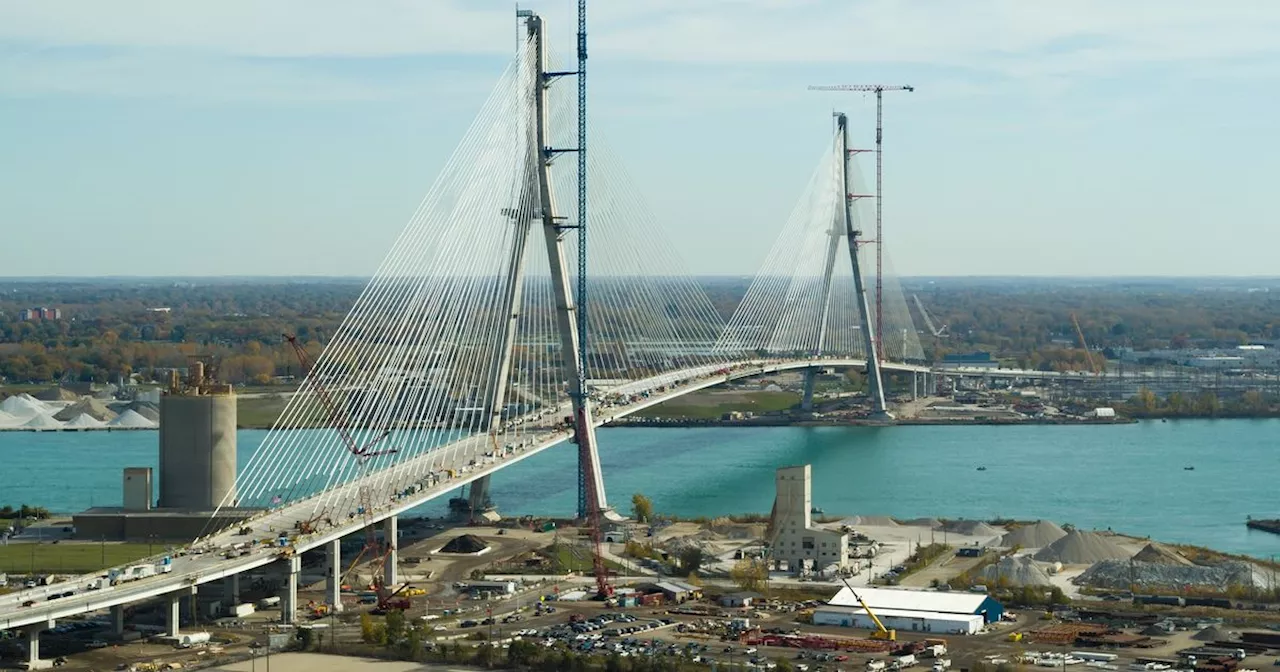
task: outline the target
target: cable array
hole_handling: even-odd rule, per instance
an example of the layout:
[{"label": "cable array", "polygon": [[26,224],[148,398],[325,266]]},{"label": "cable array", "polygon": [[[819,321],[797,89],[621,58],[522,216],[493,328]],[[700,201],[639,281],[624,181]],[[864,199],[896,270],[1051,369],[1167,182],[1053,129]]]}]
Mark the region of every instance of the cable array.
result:
[{"label": "cable array", "polygon": [[[279,507],[306,500],[314,518],[355,519],[368,504],[377,507],[507,455],[568,434],[569,391],[562,338],[557,326],[557,297],[549,270],[548,249],[561,237],[572,278],[576,276],[576,244],[566,232],[576,225],[574,209],[556,207],[555,194],[576,194],[576,174],[570,161],[551,166],[552,202],[541,202],[538,168],[547,148],[573,147],[574,90],[550,80],[548,147],[537,147],[534,98],[539,82],[534,44],[529,40],[502,76],[438,178],[264,440],[236,479],[236,499],[222,506]],[[588,165],[592,219],[590,335],[587,368],[592,399],[606,409],[623,394],[638,394],[722,367],[728,356],[714,347],[724,325],[709,299],[691,277],[608,144],[593,136]],[[544,229],[548,208],[559,227]]]},{"label": "cable array", "polygon": [[[852,268],[848,255],[844,207],[846,195],[854,195],[851,228],[862,231],[861,221],[873,221],[871,199],[856,161],[849,161],[848,184],[841,184],[843,158],[838,135],[832,137],[816,168],[762,266],[717,343],[717,351],[762,356],[803,357],[865,357],[865,339],[857,307]],[[922,357],[920,345],[898,283],[886,278],[885,324],[882,336],[886,351],[881,357],[896,361]],[[874,270],[861,263],[865,285],[873,286]]]}]

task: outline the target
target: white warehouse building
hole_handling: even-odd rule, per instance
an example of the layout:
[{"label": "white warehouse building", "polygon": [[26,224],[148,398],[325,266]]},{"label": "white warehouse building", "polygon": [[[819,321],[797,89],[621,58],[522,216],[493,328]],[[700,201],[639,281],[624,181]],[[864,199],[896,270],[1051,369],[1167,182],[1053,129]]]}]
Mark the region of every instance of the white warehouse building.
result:
[{"label": "white warehouse building", "polygon": [[[988,594],[875,588],[859,588],[858,593],[887,629],[909,632],[923,632],[947,634],[977,634],[987,623],[999,621],[1004,608]],[[875,629],[875,623],[848,588],[844,588],[831,599],[828,604],[815,610],[813,619],[814,625],[831,625],[870,629]]]}]

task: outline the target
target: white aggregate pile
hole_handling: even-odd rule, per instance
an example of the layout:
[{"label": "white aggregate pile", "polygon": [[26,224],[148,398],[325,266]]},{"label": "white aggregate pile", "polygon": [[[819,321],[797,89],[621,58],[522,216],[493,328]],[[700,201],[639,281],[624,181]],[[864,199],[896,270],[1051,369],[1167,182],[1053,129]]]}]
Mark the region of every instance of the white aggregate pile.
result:
[{"label": "white aggregate pile", "polygon": [[1067,536],[1067,532],[1051,521],[1040,520],[1033,524],[1020,527],[1006,534],[1001,538],[1000,545],[1004,547],[1010,547],[1033,548],[1037,549],[1047,547],[1062,538]]},{"label": "white aggregate pile", "polygon": [[81,413],[65,423],[64,427],[70,429],[96,429],[104,427],[107,424],[86,413]]},{"label": "white aggregate pile", "polygon": [[1234,585],[1250,586],[1256,583],[1252,566],[1246,563],[1236,562],[1215,566],[1192,566],[1122,560],[1105,560],[1095,564],[1075,579],[1076,583],[1102,588],[1117,589],[1128,589],[1130,585],[1153,588],[1180,588],[1184,586],[1224,589]]},{"label": "white aggregate pile", "polygon": [[149,429],[158,427],[158,424],[150,420],[131,409],[121,414],[109,422],[106,426],[112,428],[139,429]]},{"label": "white aggregate pile", "polygon": [[1151,542],[1134,556],[1133,560],[1147,563],[1171,565],[1193,566],[1195,563],[1183,556],[1175,550],[1156,542]]},{"label": "white aggregate pile", "polygon": [[1133,554],[1114,542],[1108,537],[1093,531],[1072,530],[1072,532],[1035,553],[1034,559],[1051,563],[1055,561],[1065,564],[1091,564],[1105,560],[1128,560]]},{"label": "white aggregate pile", "polygon": [[112,411],[101,401],[93,398],[85,398],[59,411],[53,418],[64,422],[69,421],[79,415],[86,414],[97,420],[105,422],[115,418],[116,414]]},{"label": "white aggregate pile", "polygon": [[36,415],[21,425],[21,429],[34,430],[59,430],[63,428],[63,424],[47,415]]},{"label": "white aggregate pile", "polygon": [[11,428],[21,425],[25,420],[25,418],[14,415],[0,409],[0,429],[5,428]]},{"label": "white aggregate pile", "polygon": [[23,393],[6,399],[0,403],[0,410],[18,417],[29,418],[38,415],[46,415],[54,410],[42,402],[33,398],[28,394]]},{"label": "white aggregate pile", "polygon": [[964,520],[955,520],[943,522],[943,528],[949,532],[976,537],[997,537],[1001,535],[1001,530],[991,526],[982,521]]},{"label": "white aggregate pile", "polygon": [[840,521],[842,525],[857,526],[892,527],[898,527],[899,523],[889,516],[854,516]]},{"label": "white aggregate pile", "polygon": [[909,526],[922,527],[926,527],[932,529],[939,529],[943,526],[942,522],[935,518],[919,518],[906,521],[902,524]]},{"label": "white aggregate pile", "polygon": [[1052,585],[1050,578],[1046,572],[1038,566],[1030,556],[1004,557],[997,564],[988,566],[983,569],[983,578],[993,582],[1000,581],[1012,587],[1033,586],[1047,586]]}]

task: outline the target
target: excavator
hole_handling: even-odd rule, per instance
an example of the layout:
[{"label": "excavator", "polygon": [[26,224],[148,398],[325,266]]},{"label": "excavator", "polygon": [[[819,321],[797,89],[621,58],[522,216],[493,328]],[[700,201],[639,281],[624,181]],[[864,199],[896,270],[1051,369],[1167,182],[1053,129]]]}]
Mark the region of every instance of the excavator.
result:
[{"label": "excavator", "polygon": [[842,576],[841,580],[868,615],[876,626],[877,630],[871,633],[870,638],[875,640],[896,641],[896,630],[892,630],[885,627],[869,606],[856,592],[846,578]]}]

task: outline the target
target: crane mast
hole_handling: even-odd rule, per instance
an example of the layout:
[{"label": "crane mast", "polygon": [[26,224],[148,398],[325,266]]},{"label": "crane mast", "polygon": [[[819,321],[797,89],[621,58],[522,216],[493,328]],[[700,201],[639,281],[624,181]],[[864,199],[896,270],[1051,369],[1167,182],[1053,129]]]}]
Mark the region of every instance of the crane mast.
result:
[{"label": "crane mast", "polygon": [[882,185],[883,95],[884,91],[914,91],[914,87],[907,85],[850,85],[808,86],[809,90],[826,91],[874,92],[876,96],[876,125],[875,146],[876,168],[875,219],[876,233],[874,241],[876,246],[875,311],[876,346],[877,356],[883,359],[885,355],[881,340],[883,332],[883,255],[882,208]]}]

